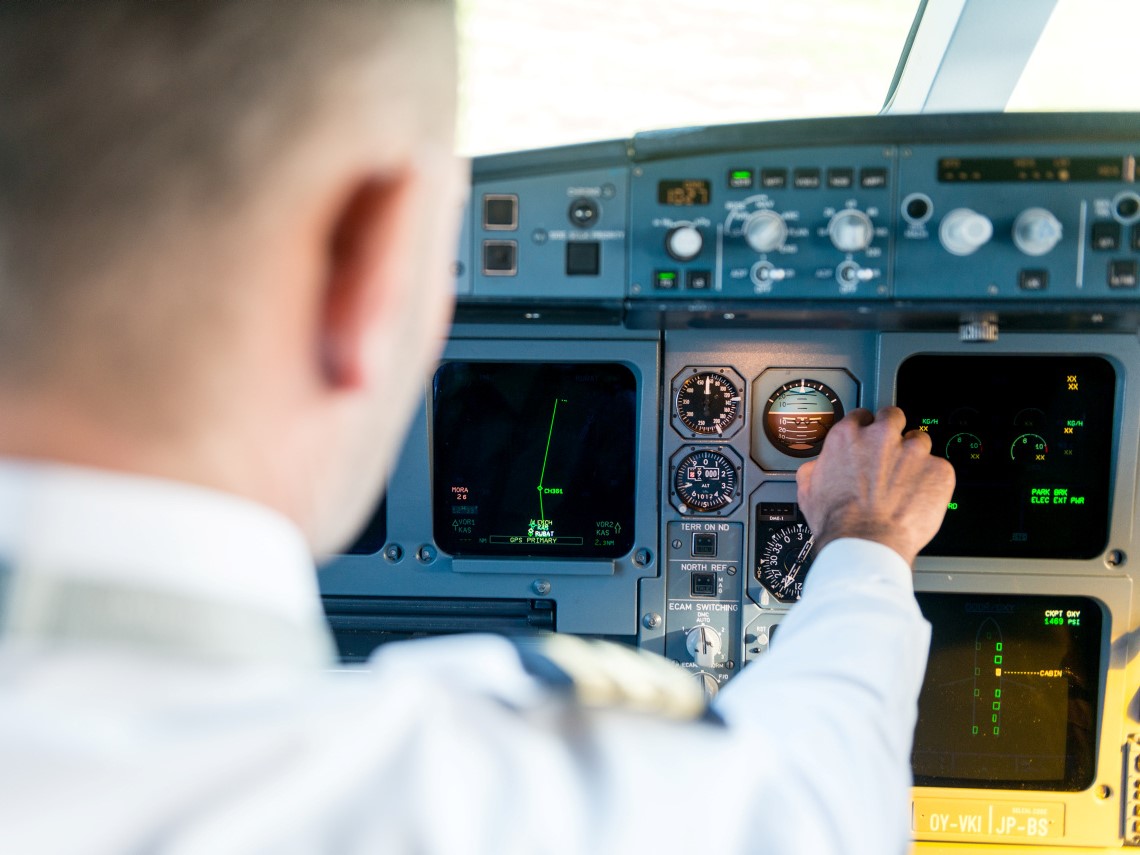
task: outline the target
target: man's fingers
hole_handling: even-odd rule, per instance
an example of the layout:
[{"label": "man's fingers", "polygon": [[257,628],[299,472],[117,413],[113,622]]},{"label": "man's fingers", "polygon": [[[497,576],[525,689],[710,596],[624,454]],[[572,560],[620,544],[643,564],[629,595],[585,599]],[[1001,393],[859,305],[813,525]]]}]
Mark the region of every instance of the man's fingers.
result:
[{"label": "man's fingers", "polygon": [[908,443],[913,442],[924,447],[928,454],[932,448],[932,439],[929,433],[917,429],[906,432],[903,436],[903,440]]},{"label": "man's fingers", "polygon": [[846,423],[861,426],[870,425],[875,419],[874,415],[865,408],[857,408],[848,412],[838,424]]},{"label": "man's fingers", "polygon": [[897,407],[890,406],[879,409],[874,416],[874,422],[878,425],[884,425],[891,433],[898,434],[902,434],[906,425],[906,418],[902,410]]}]

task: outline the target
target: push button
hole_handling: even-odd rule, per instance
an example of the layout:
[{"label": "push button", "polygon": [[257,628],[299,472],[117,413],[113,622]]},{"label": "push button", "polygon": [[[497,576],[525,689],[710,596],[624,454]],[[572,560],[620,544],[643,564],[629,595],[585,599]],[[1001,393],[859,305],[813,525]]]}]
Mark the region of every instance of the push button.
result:
[{"label": "push button", "polygon": [[760,184],[762,189],[784,189],[787,185],[787,169],[762,169],[760,176]]},{"label": "push button", "polygon": [[566,276],[598,276],[600,271],[600,244],[595,241],[576,242],[572,241],[566,244]]},{"label": "push button", "polygon": [[700,270],[687,271],[686,278],[686,287],[691,290],[708,290],[711,286],[711,275],[710,271]]},{"label": "push button", "polygon": [[655,290],[664,291],[673,291],[678,289],[678,273],[674,270],[657,270],[654,274],[654,286]]},{"label": "push button", "polygon": [[1133,260],[1115,260],[1110,262],[1108,274],[1108,285],[1112,288],[1137,288],[1137,262]]},{"label": "push button", "polygon": [[888,173],[886,168],[877,167],[875,168],[865,168],[861,170],[860,177],[860,182],[862,188],[869,189],[878,189],[886,187]]},{"label": "push button", "polygon": [[794,187],[798,189],[818,189],[821,185],[821,179],[820,170],[816,168],[801,168],[795,170],[793,178]]},{"label": "push button", "polygon": [[716,597],[716,577],[714,573],[708,572],[694,572],[691,576],[691,595],[694,597]]},{"label": "push button", "polygon": [[849,168],[835,168],[828,171],[827,178],[828,188],[843,189],[851,188],[854,183],[854,171]]},{"label": "push button", "polygon": [[517,243],[513,241],[502,241],[488,240],[483,242],[483,274],[493,276],[512,276],[517,274]]},{"label": "push button", "polygon": [[695,532],[692,536],[692,547],[691,552],[693,557],[700,558],[715,558],[717,555],[718,542],[716,532]]},{"label": "push button", "polygon": [[518,226],[518,196],[511,194],[485,194],[483,198],[483,225],[485,230],[515,230]]},{"label": "push button", "polygon": [[727,185],[729,189],[752,189],[754,185],[755,175],[752,169],[739,168],[729,170],[727,178]]},{"label": "push button", "polygon": [[1094,250],[1105,251],[1114,251],[1120,249],[1121,235],[1121,225],[1111,221],[1101,221],[1093,223],[1092,230],[1092,246]]},{"label": "push button", "polygon": [[1043,269],[1029,269],[1025,270],[1021,270],[1019,276],[1019,289],[1026,291],[1042,291],[1046,289],[1048,282],[1048,271]]}]

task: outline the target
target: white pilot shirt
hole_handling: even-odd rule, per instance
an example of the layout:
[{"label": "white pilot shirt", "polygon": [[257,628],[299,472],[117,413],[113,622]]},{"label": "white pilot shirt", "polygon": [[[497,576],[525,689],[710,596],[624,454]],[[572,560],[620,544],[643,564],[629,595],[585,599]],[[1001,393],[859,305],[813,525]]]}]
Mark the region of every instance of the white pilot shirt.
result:
[{"label": "white pilot shirt", "polygon": [[563,853],[901,853],[908,847],[909,753],[930,632],[914,601],[909,567],[894,552],[875,543],[843,539],[824,548],[772,651],[739,673],[714,702],[725,724],[684,722],[616,709],[584,709],[527,675],[511,643],[485,635],[386,646],[365,670],[335,670],[310,557],[300,533],[284,517],[242,499],[187,485],[75,468],[0,462],[0,679],[0,853],[422,853],[428,855]]}]

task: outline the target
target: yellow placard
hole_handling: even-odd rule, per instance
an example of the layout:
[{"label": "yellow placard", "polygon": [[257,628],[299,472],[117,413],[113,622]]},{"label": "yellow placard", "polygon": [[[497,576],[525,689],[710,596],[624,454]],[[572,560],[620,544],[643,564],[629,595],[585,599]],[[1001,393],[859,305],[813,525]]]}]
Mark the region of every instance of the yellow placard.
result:
[{"label": "yellow placard", "polygon": [[1021,842],[1058,840],[1064,837],[1065,807],[1062,803],[920,798],[915,798],[913,802],[912,829],[916,837],[934,836],[976,840]]}]

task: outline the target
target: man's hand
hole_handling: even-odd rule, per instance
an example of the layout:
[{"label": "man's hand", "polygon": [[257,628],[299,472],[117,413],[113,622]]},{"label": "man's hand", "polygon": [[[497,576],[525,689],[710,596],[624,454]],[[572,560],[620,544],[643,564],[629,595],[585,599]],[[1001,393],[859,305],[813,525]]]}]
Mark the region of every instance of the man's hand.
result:
[{"label": "man's hand", "polygon": [[820,457],[803,465],[797,474],[799,504],[815,536],[816,550],[832,540],[844,537],[857,537],[879,542],[897,551],[911,566],[917,554],[938,532],[956,481],[950,462],[931,455],[930,435],[917,430],[902,434],[906,421],[903,412],[894,406],[879,410],[874,416],[866,409],[854,409],[828,432]]}]

